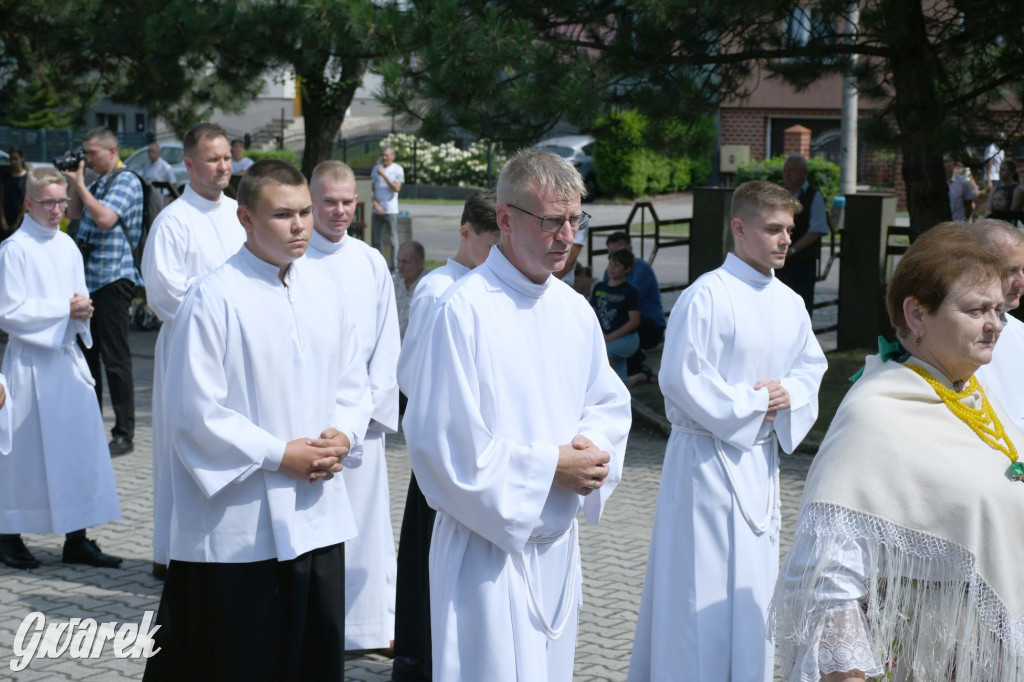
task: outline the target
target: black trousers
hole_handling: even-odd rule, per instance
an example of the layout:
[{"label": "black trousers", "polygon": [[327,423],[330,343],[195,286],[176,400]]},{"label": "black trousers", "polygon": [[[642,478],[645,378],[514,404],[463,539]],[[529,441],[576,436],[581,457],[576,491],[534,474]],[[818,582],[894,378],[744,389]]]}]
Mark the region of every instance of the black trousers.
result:
[{"label": "black trousers", "polygon": [[97,398],[102,408],[103,376],[101,361],[105,370],[110,397],[115,419],[112,435],[133,439],[135,419],[135,404],[132,362],[129,345],[129,310],[136,284],[127,279],[119,279],[91,293],[94,309],[91,325],[93,340],[92,348],[81,347],[96,385]]},{"label": "black trousers", "polygon": [[431,631],[429,585],[429,551],[436,511],[430,508],[418,486],[416,479],[412,474],[410,481],[400,536],[397,564],[394,658],[391,678],[393,682],[412,682],[432,679]]},{"label": "black trousers", "polygon": [[641,316],[640,326],[637,331],[640,339],[639,350],[627,359],[627,375],[639,374],[642,370],[647,355],[642,350],[655,348],[663,342],[666,328],[656,322],[652,318]]},{"label": "black trousers", "polygon": [[344,682],[344,639],[345,589],[344,544],[338,544],[310,551],[289,561],[270,560],[236,564],[199,563],[170,560],[156,621],[160,628],[154,635],[155,646],[162,649],[148,660],[143,680],[192,680],[294,682]]},{"label": "black trousers", "polygon": [[817,261],[806,261],[808,262],[791,263],[780,269],[775,270],[775,274],[778,279],[796,292],[803,300],[808,314],[812,315],[814,300],[814,291],[817,274]]}]

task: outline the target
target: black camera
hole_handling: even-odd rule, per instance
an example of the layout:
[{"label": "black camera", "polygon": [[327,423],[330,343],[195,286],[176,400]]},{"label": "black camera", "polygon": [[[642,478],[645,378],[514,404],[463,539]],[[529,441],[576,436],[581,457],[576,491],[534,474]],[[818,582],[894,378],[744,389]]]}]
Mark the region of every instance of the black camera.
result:
[{"label": "black camera", "polygon": [[81,162],[85,161],[85,153],[83,148],[81,147],[72,151],[67,155],[54,158],[53,165],[58,171],[67,172],[77,170]]}]

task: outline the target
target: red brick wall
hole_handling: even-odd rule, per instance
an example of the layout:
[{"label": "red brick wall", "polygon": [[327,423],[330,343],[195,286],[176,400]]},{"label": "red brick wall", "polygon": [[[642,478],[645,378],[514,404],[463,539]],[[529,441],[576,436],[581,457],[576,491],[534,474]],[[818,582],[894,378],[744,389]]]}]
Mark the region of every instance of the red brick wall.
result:
[{"label": "red brick wall", "polygon": [[[721,108],[721,145],[749,145],[751,150],[751,161],[765,160],[769,118],[774,117],[790,118],[803,116],[814,117],[840,117],[841,113],[838,109],[765,109],[743,108]],[[906,190],[901,171],[902,163],[902,155],[898,152],[893,158],[873,159],[859,158],[860,177],[883,188],[892,187],[898,198],[898,210],[906,210]]]}]

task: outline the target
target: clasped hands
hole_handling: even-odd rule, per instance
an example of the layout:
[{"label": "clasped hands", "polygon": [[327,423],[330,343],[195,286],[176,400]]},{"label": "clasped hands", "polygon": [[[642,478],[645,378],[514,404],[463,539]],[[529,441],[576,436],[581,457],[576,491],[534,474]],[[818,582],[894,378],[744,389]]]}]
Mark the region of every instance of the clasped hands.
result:
[{"label": "clasped hands", "polygon": [[86,296],[76,293],[70,300],[70,319],[78,321],[87,321],[93,316],[94,308],[92,300]]},{"label": "clasped hands", "polygon": [[583,435],[576,435],[570,444],[559,446],[559,456],[554,478],[554,484],[559,487],[584,496],[589,494],[602,486],[609,472],[610,454],[601,450]]},{"label": "clasped hands", "polygon": [[775,418],[778,411],[790,408],[790,398],[788,393],[782,385],[780,379],[758,382],[754,387],[755,391],[763,388],[767,388],[769,392],[769,399],[768,410],[764,418],[764,422],[772,422]]},{"label": "clasped hands", "polygon": [[299,438],[288,442],[280,464],[280,471],[296,478],[308,480],[310,483],[329,480],[343,469],[341,462],[348,453],[351,444],[347,436],[336,429],[330,428],[321,433],[318,439]]}]

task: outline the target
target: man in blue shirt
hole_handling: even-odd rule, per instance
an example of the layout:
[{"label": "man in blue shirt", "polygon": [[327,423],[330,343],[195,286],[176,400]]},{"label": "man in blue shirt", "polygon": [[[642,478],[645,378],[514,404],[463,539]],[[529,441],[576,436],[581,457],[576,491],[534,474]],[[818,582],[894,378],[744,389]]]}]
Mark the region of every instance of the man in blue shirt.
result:
[{"label": "man in blue shirt", "polygon": [[[626,385],[631,387],[642,380],[634,379],[642,374],[643,380],[652,381],[655,375],[651,369],[643,364],[646,357],[642,350],[654,348],[663,342],[666,326],[666,318],[663,307],[658,281],[651,265],[637,256],[633,266],[625,280],[638,292],[640,299],[641,324],[638,330],[640,339],[640,349],[627,360],[627,370],[630,380]],[[631,238],[627,232],[614,232],[607,238],[606,243],[609,254],[623,248],[631,249]],[[604,275],[604,281],[608,280],[607,270]]]},{"label": "man in blue shirt", "polygon": [[71,204],[67,213],[71,219],[82,218],[75,238],[83,254],[86,282],[95,308],[91,324],[94,344],[91,349],[82,349],[96,384],[97,397],[102,407],[102,381],[101,362],[105,366],[111,402],[115,417],[110,450],[112,457],[133,451],[134,421],[134,389],[130,351],[128,343],[129,309],[136,287],[142,285],[142,278],[135,265],[132,250],[141,237],[143,212],[143,189],[140,181],[132,172],[119,172],[119,144],[116,134],[108,128],[100,127],[88,131],[82,144],[88,166],[101,176],[90,186],[85,185],[83,163],[76,170],[64,173],[71,189]]}]

